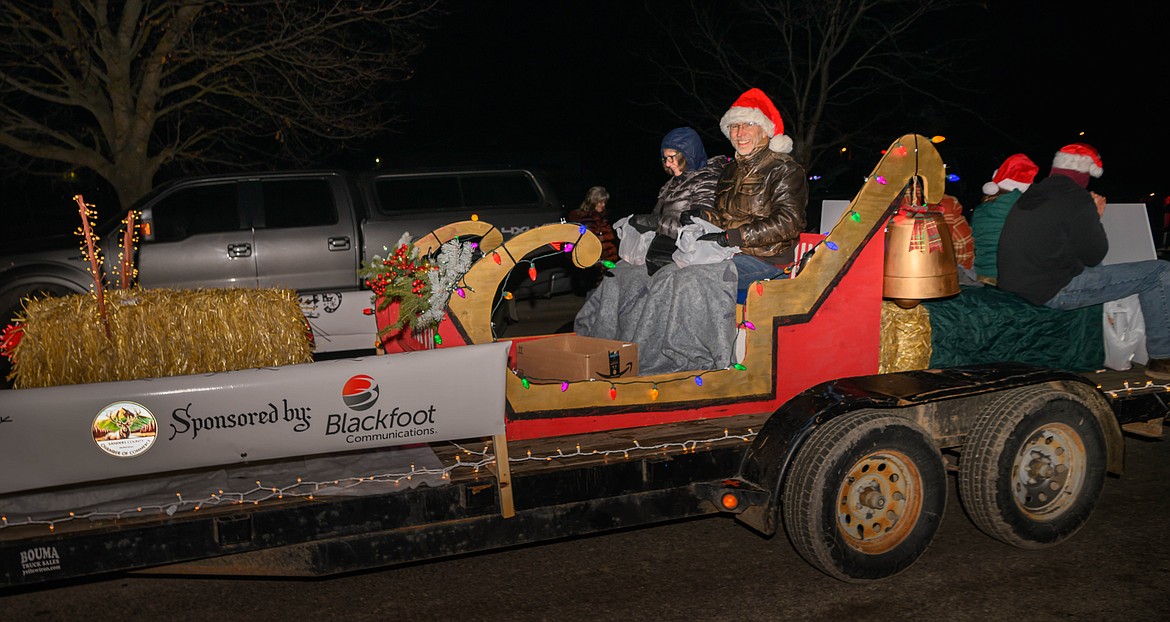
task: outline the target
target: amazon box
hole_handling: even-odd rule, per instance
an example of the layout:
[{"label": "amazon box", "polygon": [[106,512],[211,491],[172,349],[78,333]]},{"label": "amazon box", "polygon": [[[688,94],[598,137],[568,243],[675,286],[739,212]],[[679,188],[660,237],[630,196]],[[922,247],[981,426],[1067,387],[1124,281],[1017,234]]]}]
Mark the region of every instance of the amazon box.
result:
[{"label": "amazon box", "polygon": [[567,334],[517,343],[517,373],[534,381],[548,380],[575,381],[590,380],[610,380],[638,375],[638,344]]}]

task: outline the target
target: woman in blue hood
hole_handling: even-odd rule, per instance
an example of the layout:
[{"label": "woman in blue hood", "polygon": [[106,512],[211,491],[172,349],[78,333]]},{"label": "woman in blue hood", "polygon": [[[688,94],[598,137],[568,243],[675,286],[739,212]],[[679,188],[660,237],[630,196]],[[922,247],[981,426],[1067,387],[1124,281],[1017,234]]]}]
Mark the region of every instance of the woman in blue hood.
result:
[{"label": "woman in blue hood", "polygon": [[654,229],[656,234],[647,254],[647,270],[651,274],[671,262],[683,214],[696,209],[712,209],[715,202],[715,187],[727,158],[719,156],[708,159],[699,134],[691,127],[680,127],[672,130],[665,135],[660,145],[660,159],[664,169],[671,177],[660,189],[657,203],[650,214],[632,217],[633,225],[643,229]]}]

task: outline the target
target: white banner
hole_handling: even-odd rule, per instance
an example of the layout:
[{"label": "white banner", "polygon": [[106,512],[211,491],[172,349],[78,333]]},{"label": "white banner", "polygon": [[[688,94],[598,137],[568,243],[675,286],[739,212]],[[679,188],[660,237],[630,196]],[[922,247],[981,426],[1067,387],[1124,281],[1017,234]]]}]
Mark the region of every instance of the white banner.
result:
[{"label": "white banner", "polygon": [[140,476],[169,471],[424,442],[491,436],[504,433],[505,379],[509,342],[213,374],[46,388],[0,391],[0,494],[68,484]]}]

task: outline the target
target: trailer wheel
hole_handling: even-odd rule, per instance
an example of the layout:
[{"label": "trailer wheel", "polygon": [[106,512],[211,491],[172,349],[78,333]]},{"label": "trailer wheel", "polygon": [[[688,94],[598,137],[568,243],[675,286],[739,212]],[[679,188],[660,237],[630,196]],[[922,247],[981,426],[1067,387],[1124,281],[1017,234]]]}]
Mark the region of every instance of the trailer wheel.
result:
[{"label": "trailer wheel", "polygon": [[926,433],[905,418],[873,410],[861,410],[832,420],[817,428],[797,453],[784,486],[783,507],[784,525],[797,551],[814,566],[829,575],[852,583],[890,577],[912,565],[925,551],[937,529],[946,505],[947,485],[942,457]]},{"label": "trailer wheel", "polygon": [[1101,493],[1106,469],[1106,447],[1104,434],[1097,419],[1087,406],[1066,393],[1047,387],[1024,387],[999,395],[975,422],[961,456],[959,482],[960,498],[975,525],[989,535],[1013,546],[1030,549],[1052,546],[1070,537],[1086,523]]}]

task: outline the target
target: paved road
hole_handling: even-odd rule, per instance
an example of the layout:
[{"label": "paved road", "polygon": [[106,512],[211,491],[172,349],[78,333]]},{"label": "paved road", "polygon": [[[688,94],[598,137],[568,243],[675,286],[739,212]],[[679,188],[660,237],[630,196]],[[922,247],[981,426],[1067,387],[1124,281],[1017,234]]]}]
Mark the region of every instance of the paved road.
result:
[{"label": "paved road", "polygon": [[824,576],[802,561],[783,537],[765,540],[728,519],[711,518],[323,580],[304,581],[199,579],[127,576],[0,597],[0,618],[7,620],[315,620],[594,620],[1028,620],[1162,620],[1170,606],[1170,550],[1165,529],[1170,510],[1170,442],[1127,439],[1129,474],[1108,481],[1100,505],[1088,525],[1069,542],[1045,551],[1022,551],[999,543],[978,532],[965,517],[953,491],[940,532],[924,558],[901,575],[869,585],[849,585]]}]

